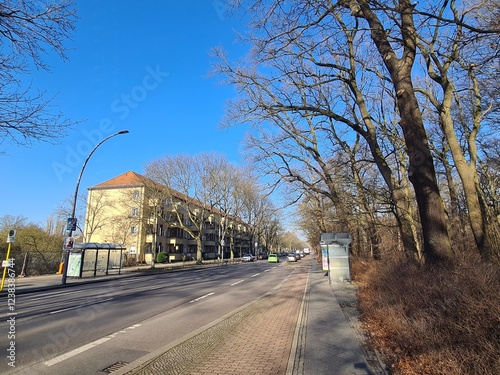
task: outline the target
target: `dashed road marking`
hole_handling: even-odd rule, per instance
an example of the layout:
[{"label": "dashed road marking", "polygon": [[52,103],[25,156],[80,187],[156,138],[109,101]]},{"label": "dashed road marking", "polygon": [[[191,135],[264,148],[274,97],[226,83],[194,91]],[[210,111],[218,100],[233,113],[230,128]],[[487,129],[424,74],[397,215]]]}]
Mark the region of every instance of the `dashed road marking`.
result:
[{"label": "dashed road marking", "polygon": [[69,352],[54,358],[48,361],[44,362],[45,365],[49,367],[82,353],[106,342],[117,336],[120,333],[125,333],[130,330],[137,328],[141,326],[141,324],[135,324],[128,327],[123,330],[117,332],[110,335],[94,341],[88,344],[82,346]]},{"label": "dashed road marking", "polygon": [[212,292],[202,296],[190,301],[189,303],[197,302],[198,301],[208,297],[215,294],[216,293]]}]

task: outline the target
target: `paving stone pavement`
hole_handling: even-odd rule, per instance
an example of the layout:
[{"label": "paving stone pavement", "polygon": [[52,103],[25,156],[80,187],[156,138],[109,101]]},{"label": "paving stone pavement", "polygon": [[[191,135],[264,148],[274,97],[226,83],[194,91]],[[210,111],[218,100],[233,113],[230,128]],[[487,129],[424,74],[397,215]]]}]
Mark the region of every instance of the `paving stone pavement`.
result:
[{"label": "paving stone pavement", "polygon": [[[366,344],[357,309],[357,289],[354,283],[330,283],[320,264],[312,257],[293,264],[282,263],[282,266],[292,267],[293,271],[284,281],[262,297],[221,318],[208,327],[203,327],[196,332],[131,363],[126,363],[110,372],[114,375],[223,375],[333,375],[387,375],[386,369],[376,353],[371,352]],[[20,279],[17,286],[19,292],[56,287],[60,287],[60,275],[50,275],[43,277]],[[139,268],[125,270],[123,275],[111,275],[100,278],[70,280],[69,286],[74,283],[92,282],[125,276],[132,271],[146,272]]]},{"label": "paving stone pavement", "polygon": [[290,355],[293,349],[294,337],[307,282],[309,262],[307,264],[297,265],[291,275],[282,283],[271,292],[249,306],[218,324],[171,349],[161,355],[131,371],[126,374],[148,375],[155,374],[201,375],[231,374],[236,375],[286,375]]},{"label": "paving stone pavement", "polygon": [[350,283],[330,285],[320,265],[314,259],[290,265],[295,270],[282,283],[258,300],[245,306],[210,326],[194,333],[189,337],[138,360],[113,374],[120,375],[312,375],[386,375],[384,367],[375,354],[370,352],[365,344],[356,309],[356,286]]},{"label": "paving stone pavement", "polygon": [[[354,283],[330,283],[320,263],[312,257],[293,264],[282,263],[283,267],[291,267],[294,271],[282,283],[265,295],[233,312],[179,340],[131,363],[125,363],[109,372],[115,375],[307,375],[388,375],[376,352],[371,352],[366,344],[357,306],[357,289]],[[21,294],[25,290],[41,289],[60,286],[60,275],[51,275],[44,277],[20,279],[17,286]],[[77,279],[70,283],[100,281],[96,280]],[[124,275],[105,277],[125,277],[125,273],[136,270],[124,270]]]},{"label": "paving stone pavement", "polygon": [[[286,284],[258,302],[250,318],[236,331],[219,345],[213,352],[209,353],[205,359],[188,371],[185,375],[204,375],[223,374],[248,375],[252,374],[271,375],[280,375],[286,373],[298,317],[307,281],[307,265],[302,265],[295,269]],[[226,368],[221,368],[221,363],[227,363]]]}]

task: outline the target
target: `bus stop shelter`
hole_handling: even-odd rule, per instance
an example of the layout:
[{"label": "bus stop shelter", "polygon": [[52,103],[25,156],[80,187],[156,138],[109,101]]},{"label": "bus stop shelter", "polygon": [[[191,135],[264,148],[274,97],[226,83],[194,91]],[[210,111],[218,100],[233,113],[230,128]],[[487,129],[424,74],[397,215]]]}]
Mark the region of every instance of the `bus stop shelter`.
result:
[{"label": "bus stop shelter", "polygon": [[333,282],[351,281],[349,246],[352,241],[352,236],[347,233],[322,233],[321,236],[320,241],[323,263],[323,270],[328,271],[330,285]]},{"label": "bus stop shelter", "polygon": [[92,277],[114,274],[120,274],[124,259],[123,251],[127,249],[122,244],[97,243],[89,242],[91,243],[75,243],[69,254],[67,270],[67,276],[75,278]]}]

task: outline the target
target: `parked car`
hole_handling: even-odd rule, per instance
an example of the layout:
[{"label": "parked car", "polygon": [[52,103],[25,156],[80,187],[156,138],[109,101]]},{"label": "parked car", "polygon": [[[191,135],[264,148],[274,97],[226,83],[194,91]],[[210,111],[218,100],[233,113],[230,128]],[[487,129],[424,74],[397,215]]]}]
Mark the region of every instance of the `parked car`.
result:
[{"label": "parked car", "polygon": [[294,253],[289,253],[287,256],[287,261],[290,262],[296,262],[297,260],[296,254]]},{"label": "parked car", "polygon": [[279,263],[279,258],[277,254],[273,254],[273,253],[268,255],[268,262],[271,263]]},{"label": "parked car", "polygon": [[254,260],[254,256],[250,254],[244,254],[242,258],[241,259],[242,262],[253,262]]}]

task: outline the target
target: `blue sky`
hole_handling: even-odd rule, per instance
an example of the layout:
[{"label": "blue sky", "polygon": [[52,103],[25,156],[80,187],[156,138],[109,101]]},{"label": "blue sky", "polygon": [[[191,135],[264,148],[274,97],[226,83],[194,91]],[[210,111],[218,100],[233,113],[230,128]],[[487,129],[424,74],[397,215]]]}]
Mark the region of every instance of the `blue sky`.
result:
[{"label": "blue sky", "polygon": [[223,46],[235,58],[243,53],[244,47],[236,43],[235,30],[242,31],[245,27],[243,23],[228,16],[224,0],[193,0],[173,1],[151,0],[76,0],[79,18],[72,41],[67,42],[69,61],[62,61],[55,54],[47,55],[44,61],[52,67],[50,72],[34,71],[30,78],[33,87],[55,97],[53,104],[69,118],[83,121],[56,145],[40,143],[27,148],[4,143],[7,154],[0,156],[0,169],[4,171],[1,196],[0,215],[24,216],[31,222],[44,225],[47,217],[74,194],[76,182],[84,161],[91,149],[102,139],[125,128],[131,133],[110,138],[96,150],[85,169],[80,186],[80,193],[85,193],[87,188],[130,170],[143,174],[145,163],[163,155],[192,154],[215,151],[226,155],[229,161],[236,164],[242,164],[241,144],[246,129],[240,128],[221,130],[218,126],[223,115],[225,102],[234,96],[233,88],[218,84],[217,79],[207,77],[214,59],[209,55],[212,47]]}]

